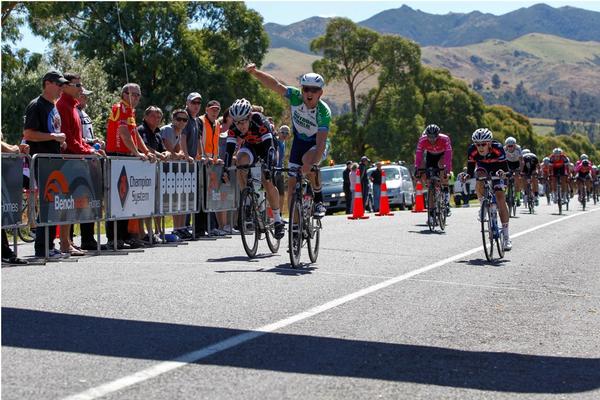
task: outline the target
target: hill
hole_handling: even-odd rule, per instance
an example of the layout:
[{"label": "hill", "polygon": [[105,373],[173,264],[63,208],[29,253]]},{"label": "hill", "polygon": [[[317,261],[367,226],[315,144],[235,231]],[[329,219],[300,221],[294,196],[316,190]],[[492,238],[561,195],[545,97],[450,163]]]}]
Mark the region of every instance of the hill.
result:
[{"label": "hill", "polygon": [[[381,12],[359,23],[359,25],[370,28],[381,33],[396,34],[411,39],[424,46],[458,47],[482,42],[489,39],[497,39],[509,41],[530,33],[540,33],[558,36],[577,41],[600,41],[600,12],[591,11],[567,6],[558,8],[554,8],[544,4],[538,4],[527,8],[522,8],[500,16],[475,11],[470,13],[451,13],[444,15],[429,14],[406,6]],[[329,19],[318,17],[312,17],[286,26],[273,23],[269,23],[264,26],[271,40],[271,48],[284,47],[308,53],[310,41],[324,33]]]},{"label": "hill", "polygon": [[[505,92],[518,92],[519,85],[526,90],[537,99],[527,98],[527,102],[543,102],[555,104],[559,108],[568,108],[572,92],[593,97],[596,103],[600,98],[600,47],[600,42],[579,42],[544,34],[529,34],[512,41],[490,40],[483,43],[461,47],[448,48],[435,46],[422,48],[422,60],[425,65],[447,69],[456,77],[462,79],[470,84],[479,79],[483,87],[479,89],[489,103],[499,103],[515,106],[513,97],[503,99]],[[269,71],[289,84],[297,84],[298,78],[302,73],[312,70],[312,63],[320,57],[284,48],[270,49],[264,61],[265,70]],[[327,86],[326,95],[334,110],[340,112],[348,101],[347,87],[340,83],[335,83]],[[586,120],[585,115],[576,115],[569,111],[559,112],[557,108],[544,110],[539,106],[537,111],[533,113],[524,108],[516,107],[519,111],[528,115],[551,118],[578,119]],[[370,80],[360,87],[359,93],[363,93],[375,85],[375,80]],[[499,76],[501,84],[497,89],[492,88],[492,78],[495,73]],[[581,108],[583,104],[575,106]]]}]

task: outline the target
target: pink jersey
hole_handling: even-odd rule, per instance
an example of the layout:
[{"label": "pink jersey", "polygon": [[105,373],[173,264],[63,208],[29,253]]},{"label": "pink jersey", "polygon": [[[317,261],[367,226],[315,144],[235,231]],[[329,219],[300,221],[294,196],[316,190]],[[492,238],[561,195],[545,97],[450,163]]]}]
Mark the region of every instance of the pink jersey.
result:
[{"label": "pink jersey", "polygon": [[582,172],[580,173],[585,174],[586,174],[592,171],[593,165],[591,162],[588,162],[588,165],[586,166],[583,165],[583,161],[582,160],[578,160],[575,166],[574,171],[576,173]]},{"label": "pink jersey", "polygon": [[415,161],[415,169],[419,169],[423,159],[423,153],[425,152],[432,154],[439,154],[444,153],[445,166],[447,171],[452,171],[452,147],[450,138],[444,134],[439,134],[436,140],[433,144],[429,141],[427,135],[423,134],[419,139],[416,150]]}]

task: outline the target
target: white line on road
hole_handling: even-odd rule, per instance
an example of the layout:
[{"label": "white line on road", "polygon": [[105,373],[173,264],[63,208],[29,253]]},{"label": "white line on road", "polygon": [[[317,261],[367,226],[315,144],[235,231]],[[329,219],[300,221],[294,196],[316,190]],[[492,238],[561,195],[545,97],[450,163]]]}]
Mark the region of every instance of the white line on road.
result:
[{"label": "white line on road", "polygon": [[[206,347],[182,355],[172,360],[163,362],[145,369],[65,398],[64,400],[93,400],[145,381],[223,351],[234,347],[262,336],[324,312],[354,300],[388,287],[397,283],[461,259],[482,250],[481,246],[469,250],[398,276],[368,287],[292,316],[246,333],[240,334]],[[566,220],[600,210],[595,209],[563,217],[531,228],[513,235],[513,238],[521,236],[529,233]]]}]

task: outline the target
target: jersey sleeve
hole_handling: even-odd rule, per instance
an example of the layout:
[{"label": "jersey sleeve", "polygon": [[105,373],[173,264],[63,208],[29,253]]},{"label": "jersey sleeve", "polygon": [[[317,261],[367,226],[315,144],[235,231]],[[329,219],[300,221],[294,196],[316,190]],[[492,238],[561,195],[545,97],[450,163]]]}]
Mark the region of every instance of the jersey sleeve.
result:
[{"label": "jersey sleeve", "polygon": [[445,141],[445,146],[444,153],[446,169],[448,172],[452,171],[452,162],[453,152],[451,142],[451,140],[449,136],[445,135],[444,139]]},{"label": "jersey sleeve", "polygon": [[292,86],[287,86],[286,88],[286,92],[285,97],[289,100],[290,104],[296,106],[302,104],[303,100],[301,91],[297,88]]},{"label": "jersey sleeve", "polygon": [[318,125],[317,132],[328,132],[329,130],[331,119],[331,112],[327,104],[320,100],[317,107],[317,123]]},{"label": "jersey sleeve", "polygon": [[422,162],[423,158],[424,147],[423,144],[422,136],[420,136],[418,141],[417,143],[415,155],[415,171],[419,168]]}]

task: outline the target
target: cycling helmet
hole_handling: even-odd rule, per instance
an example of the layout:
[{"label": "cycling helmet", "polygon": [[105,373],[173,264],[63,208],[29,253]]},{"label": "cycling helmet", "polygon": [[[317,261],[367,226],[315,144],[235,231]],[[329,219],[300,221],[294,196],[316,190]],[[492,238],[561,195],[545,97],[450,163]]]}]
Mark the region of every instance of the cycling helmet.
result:
[{"label": "cycling helmet", "polygon": [[493,139],[493,135],[491,131],[489,129],[485,128],[480,128],[473,132],[472,137],[472,141],[475,143],[487,142],[492,140]]},{"label": "cycling helmet", "polygon": [[558,155],[562,154],[562,149],[558,147],[556,148],[554,148],[552,152],[554,155]]},{"label": "cycling helmet", "polygon": [[244,119],[248,117],[251,113],[251,107],[252,107],[250,102],[244,98],[240,99],[237,99],[231,106],[229,110],[229,114],[234,121],[239,121]]},{"label": "cycling helmet", "polygon": [[438,136],[440,132],[440,128],[436,125],[435,124],[431,124],[427,126],[423,132],[423,134],[428,135],[426,136],[436,137]]},{"label": "cycling helmet", "polygon": [[587,167],[588,165],[589,167],[589,160],[586,159],[582,161],[582,165]]},{"label": "cycling helmet", "polygon": [[550,164],[550,162],[551,162],[549,157],[544,157],[543,159],[543,163],[546,164]]},{"label": "cycling helmet", "polygon": [[589,159],[587,155],[588,154],[583,153],[585,154],[581,154],[580,159],[581,160],[587,160]]},{"label": "cycling helmet", "polygon": [[530,154],[532,152],[528,149],[522,149],[522,155]]},{"label": "cycling helmet", "polygon": [[303,86],[309,86],[323,88],[325,84],[324,80],[322,76],[316,73],[307,73],[302,76],[300,80],[300,85]]},{"label": "cycling helmet", "polygon": [[516,143],[516,139],[513,137],[507,137],[505,141],[505,145],[515,145]]}]

